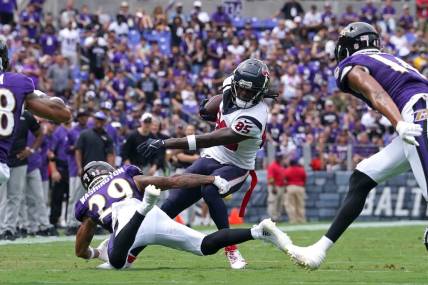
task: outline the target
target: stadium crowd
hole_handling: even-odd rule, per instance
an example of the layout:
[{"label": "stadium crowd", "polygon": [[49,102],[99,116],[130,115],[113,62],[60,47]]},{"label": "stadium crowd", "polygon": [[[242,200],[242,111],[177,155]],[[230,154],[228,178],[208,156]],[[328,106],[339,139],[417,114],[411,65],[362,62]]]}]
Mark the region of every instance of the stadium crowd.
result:
[{"label": "stadium crowd", "polygon": [[[68,199],[67,187],[80,187],[71,178],[77,179],[82,167],[76,163],[76,151],[85,162],[85,156],[98,155],[85,152],[85,145],[97,146],[105,160],[117,165],[130,162],[138,165],[150,174],[166,175],[174,169],[188,164],[187,158],[181,161],[177,152],[168,152],[150,161],[141,161],[134,147],[149,137],[165,138],[169,136],[180,137],[193,132],[202,132],[214,127],[198,118],[199,103],[205,98],[218,94],[224,80],[244,58],[254,57],[265,61],[270,69],[271,89],[278,92],[279,100],[270,102],[271,112],[267,131],[268,143],[274,146],[275,151],[293,160],[302,159],[305,146],[309,146],[312,156],[310,165],[313,170],[333,170],[349,168],[348,156],[352,155],[351,166],[373,153],[391,141],[395,134],[388,121],[377,113],[368,109],[356,99],[336,90],[334,49],[339,29],[352,21],[360,20],[374,24],[381,30],[384,49],[405,59],[426,73],[428,35],[425,23],[426,9],[421,9],[415,19],[406,3],[401,11],[395,9],[391,0],[374,3],[367,0],[361,10],[356,12],[351,4],[342,13],[336,13],[329,2],[321,2],[305,12],[298,1],[287,1],[273,19],[247,19],[226,13],[225,7],[220,4],[212,14],[205,12],[202,1],[194,1],[192,10],[184,11],[182,3],[172,1],[168,7],[158,6],[152,11],[147,11],[142,7],[130,7],[127,2],[121,2],[116,15],[109,15],[100,11],[90,11],[86,4],[78,8],[70,0],[57,17],[43,11],[44,0],[30,0],[26,7],[17,7],[15,0],[0,1],[0,35],[6,38],[9,47],[12,71],[22,73],[32,78],[36,87],[50,95],[62,97],[75,111],[75,122],[59,125],[46,121],[40,122],[44,135],[41,147],[33,149],[34,138],[28,138],[28,150],[27,173],[39,168],[47,197],[49,187],[59,189],[50,215],[50,223],[58,227],[62,201]],[[259,169],[265,167],[266,147],[260,151]],[[68,221],[72,220],[73,206],[68,205]],[[76,225],[69,222],[70,234],[74,234]],[[80,135],[85,130],[93,130],[93,134]],[[81,192],[70,189],[69,196]],[[41,229],[28,230],[34,233]]]}]

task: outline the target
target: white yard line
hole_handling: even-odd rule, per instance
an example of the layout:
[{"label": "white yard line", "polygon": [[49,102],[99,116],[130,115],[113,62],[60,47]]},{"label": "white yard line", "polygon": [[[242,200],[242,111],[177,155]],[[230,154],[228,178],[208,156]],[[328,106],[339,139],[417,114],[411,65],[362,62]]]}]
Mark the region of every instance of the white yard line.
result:
[{"label": "white yard line", "polygon": [[[382,228],[393,227],[416,226],[428,226],[428,221],[418,220],[414,220],[410,221],[395,221],[391,222],[387,221],[383,222],[362,222],[351,225],[351,228]],[[0,241],[0,246],[4,245],[23,244],[39,244],[57,242],[61,242],[74,241],[76,236],[62,236],[60,237],[31,237],[23,239],[18,239],[14,241]],[[280,226],[280,229],[287,232],[304,231],[311,231],[326,230],[331,225],[328,223],[321,224],[314,224],[296,225],[292,225]],[[102,240],[106,238],[106,235],[94,236],[94,240]],[[200,232],[206,233],[210,233],[215,230],[206,230]]]}]

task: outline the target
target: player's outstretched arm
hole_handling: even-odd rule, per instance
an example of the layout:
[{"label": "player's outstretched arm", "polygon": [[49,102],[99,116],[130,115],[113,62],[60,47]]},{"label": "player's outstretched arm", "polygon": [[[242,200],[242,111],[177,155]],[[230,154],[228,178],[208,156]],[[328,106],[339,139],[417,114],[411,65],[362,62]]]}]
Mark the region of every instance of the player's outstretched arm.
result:
[{"label": "player's outstretched arm", "polygon": [[90,248],[90,244],[95,233],[96,224],[90,217],[85,217],[76,235],[75,252],[76,256],[84,259],[88,259],[97,258],[99,254],[98,250],[91,247]]},{"label": "player's outstretched arm", "polygon": [[218,176],[210,176],[195,174],[182,174],[168,177],[139,175],[134,177],[134,180],[141,191],[148,185],[153,185],[159,188],[163,191],[170,189],[177,188],[192,188],[201,186],[207,184],[213,184],[219,188],[219,193],[227,192],[229,189],[229,183],[224,179]]},{"label": "player's outstretched arm", "polygon": [[168,148],[171,149],[184,149],[195,150],[198,148],[206,148],[214,146],[222,145],[235,144],[249,138],[248,136],[241,135],[237,133],[230,128],[222,128],[206,134],[196,135],[192,135],[182,138],[172,138],[164,140],[156,139],[148,139],[144,142],[138,146],[137,151],[142,154],[143,157],[148,158],[152,157],[155,154],[162,149]]},{"label": "player's outstretched arm", "polygon": [[360,66],[356,66],[348,73],[347,78],[349,87],[356,92],[360,93],[370,101],[373,107],[388,119],[397,131],[400,137],[407,143],[418,146],[419,145],[414,136],[420,136],[422,133],[422,127],[419,125],[404,121],[398,108],[386,91],[383,88],[375,79]]},{"label": "player's outstretched arm", "polygon": [[41,117],[60,123],[70,121],[72,116],[70,110],[59,97],[50,97],[50,98],[40,91],[36,91],[26,96],[26,107],[34,114]]}]

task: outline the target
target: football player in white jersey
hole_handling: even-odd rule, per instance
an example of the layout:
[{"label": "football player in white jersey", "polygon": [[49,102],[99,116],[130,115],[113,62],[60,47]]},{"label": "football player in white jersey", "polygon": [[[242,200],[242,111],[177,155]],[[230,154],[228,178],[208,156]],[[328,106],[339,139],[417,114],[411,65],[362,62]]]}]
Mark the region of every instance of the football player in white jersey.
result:
[{"label": "football player in white jersey", "polygon": [[[202,108],[201,115],[204,119],[216,121],[216,129],[212,132],[200,135],[193,135],[182,138],[172,138],[164,140],[150,139],[140,145],[137,149],[145,158],[149,158],[162,149],[166,148],[173,149],[185,149],[194,150],[198,148],[205,148],[200,158],[186,169],[186,173],[191,173],[209,175],[217,175],[229,181],[231,187],[227,193],[221,195],[213,185],[204,185],[195,189],[181,189],[170,192],[168,198],[160,208],[172,218],[203,197],[209,208],[210,214],[218,229],[229,228],[227,208],[222,198],[239,190],[250,172],[253,179],[252,186],[256,180],[254,170],[257,150],[263,145],[268,114],[268,106],[263,100],[268,93],[269,81],[269,71],[265,63],[256,59],[247,59],[238,65],[230,79],[230,85],[223,89],[222,99],[215,118]],[[227,257],[233,269],[241,269],[245,267],[246,263],[234,244],[225,248]],[[253,188],[249,188],[242,205],[240,214],[243,215],[245,206]]]}]

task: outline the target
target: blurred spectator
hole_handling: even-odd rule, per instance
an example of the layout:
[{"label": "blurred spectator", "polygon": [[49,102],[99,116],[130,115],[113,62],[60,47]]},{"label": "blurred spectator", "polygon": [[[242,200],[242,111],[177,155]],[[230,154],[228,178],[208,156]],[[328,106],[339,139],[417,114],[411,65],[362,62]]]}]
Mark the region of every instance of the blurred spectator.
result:
[{"label": "blurred spectator", "polygon": [[64,26],[69,25],[70,22],[74,21],[79,12],[78,10],[74,8],[74,0],[67,0],[66,3],[66,7],[62,10],[60,12],[60,21],[61,27],[66,27]]},{"label": "blurred spectator", "polygon": [[47,78],[49,79],[51,88],[55,95],[59,97],[66,98],[69,94],[72,88],[73,83],[72,79],[72,73],[71,69],[68,64],[67,60],[61,55],[57,55],[55,58],[55,63],[50,66],[47,72]]},{"label": "blurred spectator", "polygon": [[305,195],[306,173],[303,167],[295,160],[291,159],[288,167],[284,170],[284,174],[286,182],[285,208],[291,224],[300,223],[306,223],[305,210]]},{"label": "blurred spectator", "polygon": [[75,26],[76,26],[75,21],[69,21],[66,27],[62,29],[59,33],[59,40],[61,44],[61,55],[68,59],[71,65],[74,66],[78,65],[78,45],[80,40],[78,31]]},{"label": "blurred spectator", "polygon": [[77,167],[79,175],[82,173],[82,168],[88,163],[92,161],[103,161],[107,162],[112,165],[115,165],[115,157],[113,141],[109,136],[104,128],[107,120],[107,116],[103,112],[99,111],[94,116],[95,122],[93,128],[88,129],[81,132],[79,137],[76,143],[75,150],[75,155]]},{"label": "blurred spectator", "polygon": [[140,125],[137,129],[132,131],[126,139],[123,145],[121,154],[122,156],[122,160],[124,164],[132,164],[137,166],[141,168],[145,173],[149,173],[150,170],[154,173],[155,170],[151,169],[152,165],[152,161],[143,160],[141,156],[137,151],[138,146],[149,138],[153,138],[153,134],[151,132],[151,127],[153,118],[150,113],[144,113],[140,119]]},{"label": "blurred spectator", "polygon": [[0,1],[0,23],[3,25],[13,25],[14,21],[14,13],[16,9],[17,11],[17,4],[16,0],[2,0],[4,1]]},{"label": "blurred spectator", "polygon": [[228,14],[225,13],[224,6],[222,5],[217,5],[217,10],[213,13],[211,15],[211,20],[215,26],[220,27],[222,27],[230,23],[231,21],[231,20]]},{"label": "blurred spectator", "polygon": [[21,11],[19,18],[19,23],[22,27],[26,28],[28,33],[28,37],[32,39],[37,39],[40,26],[41,16],[36,10],[35,12],[35,7],[33,4],[29,3],[25,9]]},{"label": "blurred spectator", "polygon": [[366,132],[362,132],[357,136],[357,140],[354,145],[353,148],[353,160],[354,166],[359,163],[363,159],[368,157],[377,152],[378,152],[379,148],[371,142],[370,142],[368,133]]},{"label": "blurred spectator", "polygon": [[301,18],[303,15],[304,11],[301,5],[298,1],[294,0],[289,0],[291,1],[286,2],[281,9],[277,14],[276,17],[280,16],[281,15],[287,20],[289,20],[294,21],[296,17],[300,16]]},{"label": "blurred spectator", "polygon": [[68,140],[69,124],[61,124],[56,127],[52,135],[52,140],[51,140],[48,148],[49,168],[51,172],[52,189],[51,194],[50,205],[51,209],[50,214],[50,221],[56,228],[65,226],[64,221],[59,218],[66,213],[62,213],[63,203],[68,201],[69,193],[69,178],[68,161],[67,146]]},{"label": "blurred spectator", "polygon": [[42,52],[44,55],[48,55],[53,56],[58,52],[59,46],[59,41],[55,33],[55,29],[53,25],[50,24],[45,26],[45,28],[44,33],[41,34],[40,39],[40,44],[42,48]]},{"label": "blurred spectator", "polygon": [[358,21],[359,19],[359,18],[358,14],[354,12],[353,7],[351,4],[346,6],[346,11],[341,15],[340,24],[343,26],[345,26],[352,22]]},{"label": "blurred spectator", "polygon": [[406,31],[415,26],[414,19],[412,15],[410,14],[410,10],[408,4],[404,4],[403,7],[403,11],[398,21],[398,25],[401,27]]},{"label": "blurred spectator", "polygon": [[384,5],[382,8],[381,17],[382,15],[382,21],[378,22],[381,27],[381,28],[384,33],[390,33],[388,34],[395,32],[396,26],[396,18],[395,20],[396,15],[396,11],[393,5],[393,4],[392,0],[386,0]]},{"label": "blurred spectator", "polygon": [[334,24],[336,21],[336,16],[332,11],[332,7],[331,2],[325,2],[324,5],[324,10],[322,14],[321,15],[322,24],[327,27],[334,25]]},{"label": "blurred spectator", "polygon": [[377,9],[374,5],[372,0],[366,0],[366,4],[361,8],[361,20],[368,23],[373,24],[375,24],[378,18],[377,15]]},{"label": "blurred spectator", "polygon": [[281,221],[281,217],[285,201],[285,189],[286,181],[285,176],[284,159],[281,153],[276,153],[274,161],[268,166],[267,171],[268,189],[267,208],[267,212],[269,216],[273,221],[277,222]]}]

